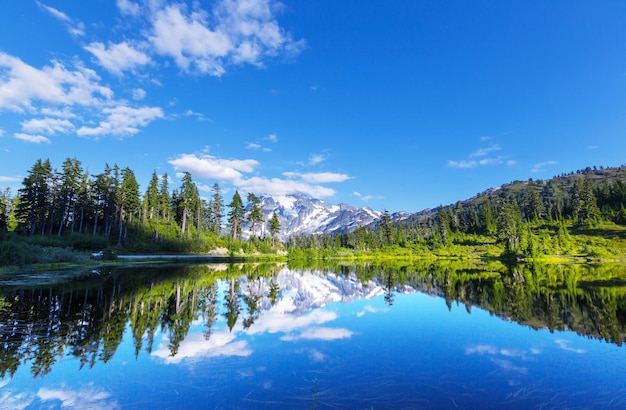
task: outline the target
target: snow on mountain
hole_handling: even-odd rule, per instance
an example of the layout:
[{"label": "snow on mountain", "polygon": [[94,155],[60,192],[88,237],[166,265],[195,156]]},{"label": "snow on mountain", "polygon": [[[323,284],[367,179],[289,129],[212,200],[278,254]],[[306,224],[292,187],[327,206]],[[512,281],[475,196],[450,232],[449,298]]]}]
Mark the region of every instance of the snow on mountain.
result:
[{"label": "snow on mountain", "polygon": [[[266,222],[270,219],[275,211],[282,226],[279,236],[282,240],[294,234],[327,234],[343,232],[350,232],[361,226],[370,225],[380,220],[382,213],[368,208],[361,208],[346,204],[334,205],[321,200],[309,197],[303,194],[292,194],[280,196],[264,196],[260,197]],[[262,234],[268,234],[265,226]]]},{"label": "snow on mountain", "polygon": [[[345,303],[360,299],[371,299],[384,294],[385,290],[382,284],[374,279],[362,282],[353,274],[345,275],[316,271],[303,271],[283,268],[276,278],[276,282],[281,290],[279,296],[274,306],[267,298],[261,298],[261,311],[271,311],[276,313],[301,315],[314,309],[338,302]],[[250,283],[244,278],[241,285],[243,293],[254,293],[269,286],[268,282],[259,287],[256,283]],[[406,289],[399,287],[395,291],[407,291]]]}]

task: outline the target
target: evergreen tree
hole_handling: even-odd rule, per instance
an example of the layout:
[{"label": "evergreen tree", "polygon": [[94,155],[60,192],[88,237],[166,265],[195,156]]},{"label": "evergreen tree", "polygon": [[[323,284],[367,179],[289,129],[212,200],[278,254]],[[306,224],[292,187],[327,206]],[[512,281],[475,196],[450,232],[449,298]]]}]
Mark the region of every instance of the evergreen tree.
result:
[{"label": "evergreen tree", "polygon": [[256,236],[256,227],[262,225],[263,221],[263,212],[262,208],[261,201],[254,193],[248,193],[247,198],[249,205],[247,220],[250,224],[250,231],[252,236]]},{"label": "evergreen tree", "polygon": [[119,205],[119,221],[118,246],[122,244],[122,238],[126,238],[127,231],[128,227],[123,226],[125,220],[132,224],[133,215],[140,209],[140,202],[139,185],[136,180],[134,173],[130,168],[127,167],[122,170],[122,178],[119,193],[118,203]]},{"label": "evergreen tree", "polygon": [[159,233],[159,178],[154,170],[150,181],[143,199],[143,225],[146,226],[148,221],[154,221],[155,225],[155,232],[154,239],[158,241]]},{"label": "evergreen tree", "polygon": [[10,191],[8,188],[0,194],[0,237],[8,231],[9,223],[9,219],[10,209],[12,201]]},{"label": "evergreen tree", "polygon": [[385,209],[381,217],[381,224],[386,244],[389,245],[393,242],[391,236],[392,230],[391,217],[387,209]]},{"label": "evergreen tree", "polygon": [[594,224],[600,216],[600,212],[598,207],[596,198],[593,192],[592,183],[589,176],[585,176],[581,183],[578,179],[574,184],[572,190],[572,203],[573,213],[578,225],[582,226],[585,225],[589,226]]},{"label": "evergreen tree", "polygon": [[161,215],[163,219],[170,223],[170,206],[171,200],[169,190],[169,178],[166,172],[161,178],[160,188],[159,189],[159,196],[158,211]]},{"label": "evergreen tree", "polygon": [[236,190],[231,202],[227,206],[231,209],[228,213],[228,220],[227,220],[233,239],[240,237],[241,233],[241,225],[244,220],[245,216],[245,208],[241,198],[238,192]]},{"label": "evergreen tree", "polygon": [[16,216],[19,222],[19,228],[30,236],[34,235],[38,231],[44,234],[44,225],[50,211],[49,207],[50,183],[52,176],[52,168],[49,160],[42,161],[40,158],[32,167],[22,182],[23,187],[18,190],[19,202],[16,212]]},{"label": "evergreen tree", "polygon": [[179,206],[181,211],[181,236],[188,232],[189,229],[188,224],[188,220],[194,221],[194,211],[197,212],[199,200],[198,190],[196,185],[193,181],[190,172],[185,172],[183,176],[180,191],[180,202]]},{"label": "evergreen tree", "polygon": [[60,193],[60,203],[61,219],[58,228],[58,235],[60,236],[68,221],[70,221],[72,226],[72,232],[74,231],[75,213],[76,201],[80,191],[83,172],[80,161],[75,158],[67,158],[62,165],[62,169]]},{"label": "evergreen tree", "polygon": [[271,219],[269,221],[269,231],[272,238],[272,246],[276,245],[275,244],[275,239],[276,235],[280,232],[281,224],[279,220],[278,216],[276,212],[275,211],[272,215]]},{"label": "evergreen tree", "polygon": [[216,182],[212,187],[213,194],[210,201],[209,206],[209,217],[210,215],[209,224],[212,232],[219,236],[221,232],[221,228],[224,209],[224,201],[221,195],[219,186]]},{"label": "evergreen tree", "polygon": [[497,237],[500,242],[504,243],[507,251],[510,252],[516,252],[521,234],[521,215],[518,207],[513,204],[505,202],[501,202],[498,207],[497,228]]},{"label": "evergreen tree", "polygon": [[445,246],[449,245],[450,235],[450,220],[447,211],[440,205],[438,209],[437,228],[439,236],[443,245]]}]

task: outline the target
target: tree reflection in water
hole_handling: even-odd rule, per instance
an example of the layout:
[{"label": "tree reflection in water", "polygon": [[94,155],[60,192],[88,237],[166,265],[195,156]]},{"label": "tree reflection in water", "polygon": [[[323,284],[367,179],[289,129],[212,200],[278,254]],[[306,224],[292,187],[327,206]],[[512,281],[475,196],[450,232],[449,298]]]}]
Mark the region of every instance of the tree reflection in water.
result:
[{"label": "tree reflection in water", "polygon": [[[285,267],[272,264],[238,264],[234,265],[178,265],[166,268],[141,268],[112,270],[100,279],[42,288],[3,288],[0,295],[0,377],[13,376],[20,366],[29,364],[32,377],[45,377],[57,360],[67,355],[77,357],[81,367],[109,361],[121,343],[127,324],[132,334],[136,357],[142,350],[152,353],[155,334],[162,332],[168,337],[170,354],[174,356],[195,320],[201,320],[204,325],[204,339],[209,341],[213,328],[221,313],[231,332],[239,321],[244,331],[254,325],[255,321],[280,299],[279,272]],[[512,320],[529,327],[571,331],[619,345],[624,344],[626,317],[626,280],[623,267],[606,265],[578,266],[535,265],[506,267],[499,265],[475,267],[451,262],[446,264],[364,265],[328,265],[315,267],[317,273],[330,273],[344,277],[354,276],[364,283],[372,282],[381,288],[386,303],[392,308],[396,291],[417,291],[442,297],[450,309],[453,303],[464,304],[469,313],[474,305],[506,320]],[[300,267],[289,272],[301,274]],[[224,290],[220,303],[219,288]]]}]

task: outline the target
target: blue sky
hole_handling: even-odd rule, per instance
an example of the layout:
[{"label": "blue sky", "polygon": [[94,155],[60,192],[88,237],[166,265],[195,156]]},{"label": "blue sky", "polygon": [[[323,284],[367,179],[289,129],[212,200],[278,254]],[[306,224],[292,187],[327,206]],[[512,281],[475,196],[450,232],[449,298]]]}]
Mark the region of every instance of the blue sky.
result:
[{"label": "blue sky", "polygon": [[228,203],[234,191],[277,194],[300,191],[335,204],[341,202],[383,210],[412,212],[451,203],[512,180],[541,179],[593,165],[616,166],[626,162],[626,3],[622,1],[438,1],[232,0],[206,1],[160,0],[23,0],[2,3],[0,17],[0,186],[16,190],[35,160],[48,158],[58,170],[66,157],[76,157],[93,175],[102,172],[106,163],[133,168],[143,192],[153,171],[172,176],[171,187],[178,187],[177,174],[189,170],[202,191],[219,182]]}]

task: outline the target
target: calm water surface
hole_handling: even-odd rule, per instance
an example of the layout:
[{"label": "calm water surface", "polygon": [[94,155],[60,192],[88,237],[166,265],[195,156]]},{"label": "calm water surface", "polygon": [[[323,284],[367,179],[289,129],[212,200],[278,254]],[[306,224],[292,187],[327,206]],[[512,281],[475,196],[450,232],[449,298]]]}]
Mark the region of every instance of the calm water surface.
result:
[{"label": "calm water surface", "polygon": [[[310,409],[511,408],[626,408],[626,355],[623,345],[626,328],[626,285],[619,268],[563,268],[471,269],[460,266],[336,267],[304,269],[273,265],[178,265],[173,267],[121,269],[76,282],[41,287],[7,282],[0,284],[0,408],[14,409],[47,408],[155,408],[218,409],[261,408]],[[590,282],[589,275],[604,279]]]}]

